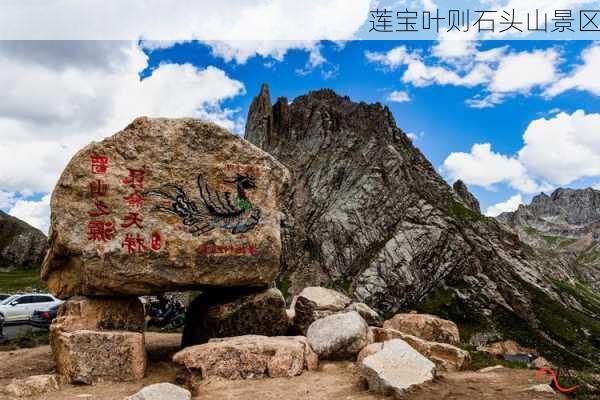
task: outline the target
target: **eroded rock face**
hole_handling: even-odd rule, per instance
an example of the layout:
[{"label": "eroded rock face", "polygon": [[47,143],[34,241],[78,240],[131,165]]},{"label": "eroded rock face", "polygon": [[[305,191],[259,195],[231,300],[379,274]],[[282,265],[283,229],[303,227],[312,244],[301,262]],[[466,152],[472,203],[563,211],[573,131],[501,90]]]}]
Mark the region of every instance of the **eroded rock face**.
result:
[{"label": "eroded rock face", "polygon": [[470,209],[479,213],[481,212],[479,202],[475,196],[469,191],[465,183],[461,180],[457,180],[453,185],[454,190],[463,201]]},{"label": "eroded rock face", "polygon": [[272,377],[289,377],[301,374],[304,369],[313,370],[318,367],[318,357],[312,350],[304,337],[270,337],[254,335],[218,339],[213,339],[208,343],[189,347],[177,353],[173,358],[174,362],[184,365],[191,374],[198,378],[206,379],[212,377],[219,377],[227,379],[250,379]]},{"label": "eroded rock face", "polygon": [[389,395],[394,394],[399,395],[411,386],[420,384],[433,379],[435,372],[435,365],[405,342],[399,339],[395,339],[384,343],[381,349],[363,358],[360,364],[361,368],[361,373],[367,381],[370,390],[380,394]]},{"label": "eroded rock face", "polygon": [[394,329],[410,335],[416,336],[425,340],[456,345],[460,343],[460,339],[458,327],[454,322],[431,315],[423,314],[397,314],[389,320],[385,321],[383,325],[384,328]]},{"label": "eroded rock face", "polygon": [[144,377],[147,362],[146,355],[144,337],[143,333],[119,331],[100,331],[78,330],[71,332],[61,332],[53,338],[52,347],[58,373],[66,378],[68,382],[90,384],[100,381],[136,381]]},{"label": "eroded rock face", "polygon": [[61,375],[40,375],[32,376],[22,379],[14,379],[7,385],[3,387],[0,387],[0,394],[5,394],[11,398],[22,398],[41,395],[50,392],[58,391],[64,382],[64,378]]},{"label": "eroded rock face", "polygon": [[352,303],[352,299],[345,295],[336,291],[322,287],[307,287],[302,290],[292,303],[293,309],[293,329],[298,333],[305,334],[310,324],[319,319],[342,311]]},{"label": "eroded rock face", "polygon": [[35,268],[41,265],[48,248],[48,241],[46,237],[42,232],[26,223],[1,211],[0,212],[0,267],[5,268],[23,267],[28,268]]},{"label": "eroded rock face", "polygon": [[182,347],[205,343],[214,338],[248,335],[281,336],[286,334],[288,327],[288,320],[283,296],[278,289],[273,288],[262,291],[250,293],[236,291],[228,292],[224,290],[203,293],[193,301],[186,312],[186,323],[182,340]]},{"label": "eroded rock face", "polygon": [[52,195],[51,207],[50,250],[44,262],[43,277],[54,294],[63,297],[78,295],[140,295],[200,287],[265,286],[271,283],[279,271],[281,250],[280,231],[280,197],[288,181],[289,171],[272,157],[251,144],[213,124],[191,119],[160,119],[138,118],[124,130],[98,143],[92,143],[77,153],[65,169]]},{"label": "eroded rock face", "polygon": [[361,316],[355,311],[350,312],[335,314],[317,320],[310,325],[307,331],[307,338],[308,342],[320,359],[339,360],[355,359],[356,355],[370,342],[370,338],[368,326]]},{"label": "eroded rock face", "polygon": [[[464,369],[469,363],[471,359],[469,352],[468,352],[450,344],[427,341],[418,337],[406,334],[402,332],[392,329],[374,327],[370,327],[375,344],[380,344],[395,339],[402,339],[421,354],[436,364],[437,372],[444,373],[456,371]],[[367,354],[372,354],[382,348],[377,346],[369,345],[359,355],[359,359],[366,357]]]}]

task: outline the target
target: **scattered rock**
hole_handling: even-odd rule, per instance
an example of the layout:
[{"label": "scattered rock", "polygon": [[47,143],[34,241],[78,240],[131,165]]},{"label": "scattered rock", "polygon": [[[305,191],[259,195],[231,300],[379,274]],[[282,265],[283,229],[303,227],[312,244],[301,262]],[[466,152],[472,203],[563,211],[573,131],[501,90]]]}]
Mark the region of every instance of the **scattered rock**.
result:
[{"label": "scattered rock", "polygon": [[270,377],[289,377],[301,374],[303,369],[312,370],[318,368],[318,357],[307,343],[306,338],[301,336],[293,337],[270,337],[254,335],[217,339],[212,339],[208,343],[188,347],[174,355],[173,361],[186,367],[189,372],[194,375],[200,374],[199,378],[205,379],[213,377],[219,377],[227,379],[250,379]]},{"label": "scattered rock", "polygon": [[71,332],[58,331],[52,338],[52,347],[58,373],[66,377],[67,381],[71,383],[78,383],[91,384],[98,381],[135,381],[144,378],[147,360],[143,333],[118,331],[112,331],[104,332],[100,331],[78,330]]},{"label": "scattered rock", "polygon": [[355,311],[350,312],[335,314],[317,320],[310,325],[307,331],[307,341],[320,359],[339,360],[350,359],[354,359],[359,352],[369,343],[369,330],[368,326],[362,317]]},{"label": "scattered rock", "polygon": [[152,119],[143,117],[135,120],[122,131],[98,143],[92,143],[77,153],[66,167],[52,195],[51,207],[50,248],[43,266],[42,275],[52,293],[62,298],[78,295],[144,295],[159,292],[188,290],[197,287],[263,287],[271,284],[279,271],[281,252],[280,228],[281,224],[280,199],[289,179],[289,171],[271,156],[248,142],[214,124],[192,119]]},{"label": "scattered rock", "polygon": [[247,335],[281,336],[286,334],[288,327],[288,320],[286,312],[285,301],[281,292],[277,289],[273,288],[259,292],[247,293],[236,291],[215,290],[206,292],[196,297],[186,312],[186,322],[182,340],[182,347],[205,343],[211,338],[228,337]]},{"label": "scattered rock", "polygon": [[384,322],[383,327],[387,329],[392,329],[430,341],[445,343],[456,345],[460,343],[459,331],[457,326],[454,322],[440,318],[436,316],[425,314],[396,314],[393,318]]},{"label": "scattered rock", "polygon": [[518,343],[513,340],[507,340],[503,341],[497,342],[484,346],[479,346],[477,350],[498,358],[509,355],[532,354],[536,354],[536,351],[532,349],[521,347]]},{"label": "scattered rock", "polygon": [[344,311],[354,311],[358,312],[361,316],[367,323],[370,326],[382,327],[383,320],[379,314],[367,305],[363,303],[356,303],[356,302],[349,305]]},{"label": "scattered rock", "polygon": [[145,387],[134,395],[128,397],[127,400],[191,400],[191,393],[187,390],[170,383],[159,383],[151,385]]},{"label": "scattered rock", "polygon": [[370,390],[386,395],[394,394],[399,395],[405,390],[414,385],[420,384],[433,379],[435,371],[435,365],[430,361],[415,350],[407,343],[399,339],[395,339],[377,345],[382,346],[380,350],[363,358],[360,364],[362,376],[366,379]]},{"label": "scattered rock", "polygon": [[542,393],[552,393],[554,394],[555,392],[550,385],[546,384],[538,384],[524,389],[524,391],[528,391]]},{"label": "scattered rock", "polygon": [[553,368],[553,365],[549,362],[543,357],[538,357],[532,361],[530,367],[530,368],[534,369],[547,368]]},{"label": "scattered rock", "polygon": [[304,334],[312,322],[322,318],[342,311],[353,302],[348,296],[333,290],[321,287],[307,287],[301,291],[299,295],[292,301],[294,312],[294,332]]},{"label": "scattered rock", "polygon": [[504,368],[506,368],[501,365],[494,365],[496,366],[491,366],[483,368],[478,370],[478,372],[485,373],[491,372],[504,369]]},{"label": "scattered rock", "polygon": [[470,353],[452,345],[445,343],[432,342],[424,340],[415,336],[409,335],[393,329],[370,327],[375,342],[384,342],[395,339],[401,339],[405,341],[421,354],[435,363],[438,372],[449,372],[461,370],[467,366],[470,361]]},{"label": "scattered rock", "polygon": [[22,379],[13,379],[9,384],[2,388],[0,388],[0,393],[19,398],[22,397],[26,397],[38,395],[59,390],[61,385],[64,383],[64,378],[58,375],[38,375],[36,376],[32,376]]}]

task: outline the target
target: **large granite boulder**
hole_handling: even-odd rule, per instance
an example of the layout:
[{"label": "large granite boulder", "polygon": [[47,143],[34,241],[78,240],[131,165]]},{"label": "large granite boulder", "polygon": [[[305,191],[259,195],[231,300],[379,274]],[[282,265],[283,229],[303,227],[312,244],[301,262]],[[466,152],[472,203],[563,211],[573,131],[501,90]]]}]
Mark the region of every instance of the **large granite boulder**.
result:
[{"label": "large granite boulder", "polygon": [[228,291],[223,289],[205,292],[196,297],[187,310],[185,327],[182,339],[182,347],[205,343],[214,338],[248,335],[281,336],[286,334],[288,326],[284,297],[278,289],[273,288],[257,292],[246,293],[242,291]]},{"label": "large granite boulder", "polygon": [[184,365],[189,373],[192,374],[191,381],[216,377],[234,380],[273,377],[289,377],[301,374],[304,369],[313,370],[318,367],[318,358],[304,337],[300,336],[296,337],[269,337],[254,335],[247,335],[238,337],[214,339],[204,344],[189,347],[175,354],[173,358],[174,362]]},{"label": "large granite boulder", "polygon": [[440,318],[436,316],[424,314],[407,313],[395,314],[391,319],[384,322],[383,327],[389,329],[394,329],[410,335],[416,336],[425,340],[429,341],[445,343],[456,345],[460,343],[460,339],[458,327],[454,322]]},{"label": "large granite boulder", "polygon": [[397,330],[374,327],[370,327],[375,344],[366,347],[360,354],[358,358],[360,359],[365,357],[365,350],[373,352],[374,349],[381,349],[374,346],[395,339],[402,339],[421,354],[436,364],[437,371],[441,373],[453,372],[464,369],[469,363],[471,359],[469,352],[449,344],[427,341],[418,337],[406,334]]},{"label": "large granite boulder", "polygon": [[62,297],[77,295],[140,295],[202,287],[265,286],[271,283],[279,271],[281,251],[280,228],[280,198],[290,177],[288,171],[271,156],[246,141],[214,124],[192,119],[160,119],[138,118],[124,130],[98,143],[92,143],[77,153],[66,167],[52,195],[51,206],[50,249],[44,262],[42,274],[53,294]]},{"label": "large granite boulder", "polygon": [[53,338],[52,347],[56,363],[57,372],[65,377],[69,383],[79,383],[90,384],[100,381],[137,381],[144,377],[147,362],[144,337],[143,333],[119,331],[100,331],[79,330],[71,332],[63,332]]},{"label": "large granite boulder", "polygon": [[343,311],[352,303],[352,299],[345,295],[334,290],[322,287],[307,287],[302,290],[299,295],[295,297],[292,304],[293,310],[293,329],[296,333],[305,334],[310,324],[319,319]]},{"label": "large granite boulder", "polygon": [[312,348],[318,355],[320,359],[340,360],[351,359],[355,359],[357,354],[371,341],[368,326],[362,317],[355,311],[331,315],[313,322],[307,330],[307,338],[308,342]]},{"label": "large granite boulder", "polygon": [[390,341],[383,343],[380,350],[363,358],[360,363],[361,371],[362,376],[366,379],[370,390],[385,395],[399,395],[408,388],[414,385],[420,384],[433,379],[435,375],[435,365],[405,342],[399,339],[395,339]]}]

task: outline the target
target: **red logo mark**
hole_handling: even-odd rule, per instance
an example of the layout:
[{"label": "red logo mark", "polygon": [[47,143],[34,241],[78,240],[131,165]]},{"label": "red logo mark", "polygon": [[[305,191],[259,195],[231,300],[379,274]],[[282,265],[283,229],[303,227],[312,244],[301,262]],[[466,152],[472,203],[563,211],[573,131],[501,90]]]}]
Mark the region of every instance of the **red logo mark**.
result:
[{"label": "red logo mark", "polygon": [[536,381],[539,381],[542,376],[546,374],[550,375],[552,378],[552,382],[553,380],[555,390],[557,390],[562,393],[568,393],[573,391],[576,390],[578,386],[574,386],[569,388],[562,388],[558,382],[558,378],[556,373],[553,369],[544,367],[539,369],[538,370],[535,377]]}]

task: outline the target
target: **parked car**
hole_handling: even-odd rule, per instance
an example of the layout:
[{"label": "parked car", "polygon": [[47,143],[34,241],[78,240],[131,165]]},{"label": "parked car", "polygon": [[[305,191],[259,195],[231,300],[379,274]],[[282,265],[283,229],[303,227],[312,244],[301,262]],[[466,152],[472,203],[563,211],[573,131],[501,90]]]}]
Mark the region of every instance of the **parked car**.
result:
[{"label": "parked car", "polygon": [[4,318],[0,313],[0,343],[4,341],[3,327],[4,325]]},{"label": "parked car", "polygon": [[5,325],[9,324],[28,323],[34,311],[38,309],[48,308],[53,306],[62,304],[64,302],[50,294],[36,293],[32,293],[28,294],[24,294],[14,295],[4,300],[0,305],[0,313],[5,321]]},{"label": "parked car", "polygon": [[59,306],[58,304],[53,306],[41,309],[36,310],[34,311],[30,320],[30,325],[37,328],[44,329],[48,329],[53,320],[56,318]]},{"label": "parked car", "polygon": [[13,295],[2,293],[0,293],[0,303],[6,299],[12,296]]}]

